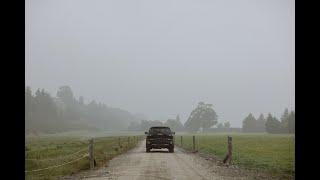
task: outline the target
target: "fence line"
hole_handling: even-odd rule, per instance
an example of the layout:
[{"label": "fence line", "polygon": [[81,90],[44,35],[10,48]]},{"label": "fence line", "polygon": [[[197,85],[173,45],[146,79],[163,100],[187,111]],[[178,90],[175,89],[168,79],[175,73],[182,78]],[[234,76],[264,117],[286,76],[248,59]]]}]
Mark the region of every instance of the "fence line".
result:
[{"label": "fence line", "polygon": [[[89,159],[91,159],[90,164],[92,164],[91,162],[94,161],[95,161],[93,154],[93,142],[91,138],[90,144],[86,147],[80,150],[68,155],[58,157],[58,158],[37,159],[30,158],[26,158],[25,160],[32,160],[43,161],[54,160],[58,160],[62,158],[69,157],[71,157],[78,153],[89,149],[89,152],[81,155],[81,156],[73,160],[71,160],[67,162],[61,164],[50,166],[49,167],[32,170],[25,170],[25,173],[36,172],[42,171],[45,170],[57,168],[62,166],[76,162],[81,160],[87,157],[89,157]],[[131,145],[130,137],[128,137],[127,141],[128,145]],[[121,144],[120,138],[119,136],[119,142],[117,143]],[[139,139],[141,140],[138,136],[137,139],[137,143]],[[89,147],[91,144],[92,146],[92,148],[90,148]],[[135,143],[135,141],[132,141],[132,143]],[[125,141],[122,143],[126,143]],[[104,141],[99,141],[102,142]],[[93,167],[92,165],[91,167]],[[95,165],[95,162],[94,163]]]},{"label": "fence line", "polygon": [[[200,142],[201,138],[199,138],[199,135],[197,139],[195,135],[186,136],[180,135],[180,142],[175,141],[176,144],[182,148],[186,149],[194,153],[199,152],[200,152],[200,148],[201,144]],[[223,158],[223,163],[228,163],[229,165],[231,164],[232,156],[232,138],[231,136],[227,136],[227,153],[224,159]],[[189,139],[189,141],[192,143],[190,144],[183,143],[183,140],[187,139],[188,139],[188,137],[192,139]],[[239,157],[239,152],[236,152],[237,157]]]},{"label": "fence line", "polygon": [[71,161],[61,164],[47,167],[48,168],[44,168],[33,170],[25,171],[26,173],[31,172],[36,172],[49,169],[60,167],[66,165],[80,160],[86,157],[88,157],[88,153],[85,154],[81,157]]},{"label": "fence line", "polygon": [[72,154],[67,155],[63,156],[59,156],[58,158],[47,158],[43,159],[29,158],[24,159],[26,160],[33,160],[42,161],[51,160],[55,160],[67,157],[72,156],[76,154],[85,150],[87,150],[88,147],[84,148]]}]

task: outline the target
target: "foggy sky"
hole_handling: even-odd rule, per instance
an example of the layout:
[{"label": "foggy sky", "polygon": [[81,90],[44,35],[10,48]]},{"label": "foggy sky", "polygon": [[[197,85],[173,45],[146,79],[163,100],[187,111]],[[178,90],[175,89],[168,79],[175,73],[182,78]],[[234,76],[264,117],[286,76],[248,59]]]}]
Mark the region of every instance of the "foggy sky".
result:
[{"label": "foggy sky", "polygon": [[55,96],[60,85],[69,85],[77,98],[82,94],[87,102],[94,99],[113,107],[118,107],[134,113],[142,112],[151,120],[166,120],[180,114],[181,121],[185,122],[193,108],[201,101],[212,104],[219,117],[219,122],[230,121],[233,127],[240,127],[245,116],[252,112],[256,117],[261,113],[271,113],[279,118],[285,107],[293,110],[295,106],[294,71],[294,0],[191,0],[89,0],[26,0],[26,85],[31,86],[33,91],[37,88],[44,88]]}]

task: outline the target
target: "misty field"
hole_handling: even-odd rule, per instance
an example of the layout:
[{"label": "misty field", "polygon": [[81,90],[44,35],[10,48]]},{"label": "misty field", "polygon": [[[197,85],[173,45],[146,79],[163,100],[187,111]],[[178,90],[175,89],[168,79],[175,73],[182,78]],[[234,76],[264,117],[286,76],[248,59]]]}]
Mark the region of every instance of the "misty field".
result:
[{"label": "misty field", "polygon": [[[233,152],[233,163],[241,167],[249,169],[255,169],[263,171],[266,171],[271,174],[282,178],[283,179],[293,179],[295,172],[295,160],[294,135],[256,134],[231,134],[232,138]],[[218,159],[222,160],[225,156],[227,152],[227,134],[196,134],[196,149],[198,149],[200,153],[215,155]],[[190,150],[193,146],[192,135],[187,135],[183,135],[183,143],[182,147]],[[181,135],[176,135],[175,140],[176,145],[181,145]]]},{"label": "misty field", "polygon": [[[89,160],[87,154],[88,152],[89,138],[77,137],[56,136],[52,137],[30,137],[26,139],[25,150],[25,179],[53,179],[89,168]],[[112,136],[110,137],[98,137],[94,139],[94,155],[97,166],[101,166],[108,160],[117,155],[125,152],[134,147],[141,138],[142,140],[142,136]],[[56,166],[56,167],[48,169],[43,169],[46,168]],[[37,171],[37,170],[42,169],[44,170]]]}]

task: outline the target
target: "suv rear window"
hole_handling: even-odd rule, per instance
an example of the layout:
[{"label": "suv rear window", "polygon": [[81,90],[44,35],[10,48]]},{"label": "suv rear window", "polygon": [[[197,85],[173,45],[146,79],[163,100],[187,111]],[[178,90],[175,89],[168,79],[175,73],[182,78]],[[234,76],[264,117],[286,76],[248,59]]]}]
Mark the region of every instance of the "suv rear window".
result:
[{"label": "suv rear window", "polygon": [[166,134],[171,134],[171,132],[170,128],[166,127],[152,127],[154,128],[150,128],[149,133],[154,134],[159,134],[157,133]]}]

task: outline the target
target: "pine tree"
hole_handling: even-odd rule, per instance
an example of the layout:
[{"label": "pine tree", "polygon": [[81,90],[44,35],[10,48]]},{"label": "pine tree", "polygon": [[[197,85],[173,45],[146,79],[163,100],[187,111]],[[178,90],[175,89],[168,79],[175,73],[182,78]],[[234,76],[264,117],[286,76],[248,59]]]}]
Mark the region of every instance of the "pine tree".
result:
[{"label": "pine tree", "polygon": [[265,125],[266,121],[263,114],[261,113],[258,119],[257,120],[257,125],[256,129],[257,127],[257,132],[265,132],[266,130],[266,129]]},{"label": "pine tree", "polygon": [[286,108],[282,116],[281,117],[281,122],[282,130],[284,133],[288,133],[289,131],[288,123],[289,121],[289,115],[288,108]]},{"label": "pine tree", "polygon": [[291,111],[289,115],[288,125],[289,133],[295,133],[295,112],[293,111]]},{"label": "pine tree", "polygon": [[243,132],[255,132],[256,130],[256,120],[254,116],[253,116],[251,112],[243,121],[243,125],[242,128]]},{"label": "pine tree", "polygon": [[277,118],[273,117],[272,116],[269,112],[266,123],[266,131],[269,133],[281,133],[282,128],[281,123]]}]

